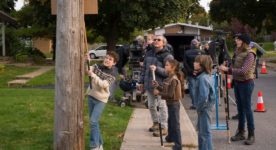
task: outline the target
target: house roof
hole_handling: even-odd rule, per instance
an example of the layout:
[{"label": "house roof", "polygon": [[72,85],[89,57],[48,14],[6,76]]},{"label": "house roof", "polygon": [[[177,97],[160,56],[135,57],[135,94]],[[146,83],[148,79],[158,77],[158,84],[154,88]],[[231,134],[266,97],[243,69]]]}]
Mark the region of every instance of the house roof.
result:
[{"label": "house roof", "polygon": [[[173,24],[168,24],[161,28],[162,27],[158,27],[154,29],[156,30],[169,27],[176,26],[183,26],[196,28],[204,30],[213,31],[213,27],[211,26],[203,26],[195,24],[181,23],[171,23]],[[148,30],[146,31],[150,31],[152,30]]]},{"label": "house roof", "polygon": [[4,12],[2,11],[0,11],[0,22],[7,22],[12,24],[16,24],[16,20]]}]

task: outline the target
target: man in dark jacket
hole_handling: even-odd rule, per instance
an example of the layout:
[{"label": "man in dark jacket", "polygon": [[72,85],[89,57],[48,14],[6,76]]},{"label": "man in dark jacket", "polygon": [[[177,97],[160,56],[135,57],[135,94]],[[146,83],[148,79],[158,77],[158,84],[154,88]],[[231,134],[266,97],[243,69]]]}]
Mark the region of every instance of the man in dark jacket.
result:
[{"label": "man in dark jacket", "polygon": [[166,101],[160,98],[162,97],[158,96],[155,96],[153,93],[154,86],[152,84],[153,78],[152,71],[155,71],[155,80],[160,84],[158,85],[162,85],[163,81],[167,76],[167,72],[166,74],[164,67],[165,67],[165,62],[170,59],[173,59],[173,56],[165,49],[165,45],[166,41],[165,37],[159,35],[154,37],[154,41],[153,44],[155,48],[148,51],[146,53],[143,64],[143,70],[140,83],[141,83],[141,87],[139,87],[144,89],[147,95],[149,109],[153,123],[153,126],[149,128],[149,131],[153,132],[154,137],[155,136],[159,136],[158,126],[159,116],[158,118],[157,106],[159,106],[160,118],[162,130],[162,134],[165,135],[167,134],[167,123],[168,113],[166,103]]},{"label": "man in dark jacket", "polygon": [[191,105],[190,109],[195,109],[195,94],[193,88],[194,90],[195,80],[195,76],[193,64],[196,56],[204,54],[204,52],[199,49],[200,43],[197,39],[193,39],[191,42],[191,49],[186,51],[184,54],[183,65],[184,66],[183,71],[186,74],[188,82],[189,88],[189,92],[192,102],[192,107]]},{"label": "man in dark jacket", "polygon": [[116,50],[116,51],[119,56],[119,60],[116,65],[119,74],[125,76],[126,74],[125,70],[124,68],[127,63],[129,60],[129,46],[127,45],[125,45],[121,47]]}]

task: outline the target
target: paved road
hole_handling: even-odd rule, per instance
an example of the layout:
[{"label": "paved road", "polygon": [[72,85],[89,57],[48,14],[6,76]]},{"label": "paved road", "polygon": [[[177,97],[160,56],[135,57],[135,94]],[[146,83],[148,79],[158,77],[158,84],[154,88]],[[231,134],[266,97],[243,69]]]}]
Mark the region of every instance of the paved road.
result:
[{"label": "paved road", "polygon": [[[215,150],[276,150],[276,72],[268,70],[270,74],[264,75],[260,75],[260,78],[255,81],[255,87],[254,92],[252,96],[253,104],[252,106],[255,110],[257,99],[257,94],[260,89],[263,93],[263,97],[267,111],[266,113],[254,113],[255,124],[256,130],[256,143],[251,146],[247,146],[243,145],[243,142],[233,142],[230,144],[227,143],[226,132],[224,131],[212,131],[213,137],[213,141]],[[196,120],[196,112],[193,110],[188,110],[190,103],[190,99],[187,95],[185,99],[185,104],[184,104],[188,114],[192,121],[195,126]],[[237,121],[233,120],[230,120],[230,124],[231,134],[234,134],[237,127]],[[224,105],[220,106],[220,119],[221,123],[225,123]],[[236,115],[236,107],[230,101],[230,116]],[[215,123],[214,118],[215,120],[215,113],[212,114],[213,117],[212,122]],[[230,90],[230,94],[233,98],[233,90]],[[222,103],[223,104],[223,100]]]}]

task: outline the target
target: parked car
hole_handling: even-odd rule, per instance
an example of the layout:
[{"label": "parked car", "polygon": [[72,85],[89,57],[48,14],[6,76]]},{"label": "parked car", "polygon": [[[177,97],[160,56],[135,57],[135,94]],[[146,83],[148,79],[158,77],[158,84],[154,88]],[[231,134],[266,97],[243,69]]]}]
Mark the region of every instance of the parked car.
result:
[{"label": "parked car", "polygon": [[[89,50],[89,55],[91,59],[96,59],[97,58],[104,57],[106,55],[107,49],[107,45],[100,45],[102,46],[98,46],[97,48]],[[116,45],[116,49],[117,49],[123,46],[121,45]]]}]

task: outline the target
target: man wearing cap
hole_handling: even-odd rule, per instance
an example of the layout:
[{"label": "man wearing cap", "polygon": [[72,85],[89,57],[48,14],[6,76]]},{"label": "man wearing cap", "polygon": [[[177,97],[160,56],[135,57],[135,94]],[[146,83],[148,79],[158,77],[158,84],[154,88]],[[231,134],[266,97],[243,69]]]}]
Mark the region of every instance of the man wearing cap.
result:
[{"label": "man wearing cap", "polygon": [[193,39],[191,42],[191,49],[186,51],[184,54],[183,61],[183,67],[184,65],[183,71],[187,77],[189,88],[189,92],[192,102],[192,107],[191,105],[190,109],[196,109],[195,104],[195,94],[193,88],[194,90],[195,80],[195,75],[194,68],[193,64],[196,56],[204,54],[204,52],[199,49],[200,45],[200,43],[197,39]]},{"label": "man wearing cap", "polygon": [[[244,140],[244,145],[252,145],[255,141],[254,128],[255,130],[253,112],[251,106],[251,98],[254,88],[254,80],[255,76],[254,74],[256,62],[256,53],[249,47],[250,41],[249,35],[241,34],[237,34],[235,40],[236,46],[237,46],[234,54],[232,66],[228,67],[222,65],[218,68],[222,71],[233,75],[234,87],[235,96],[237,104],[238,114],[238,120],[239,120],[237,132],[234,136],[230,137],[232,141],[239,141]],[[245,122],[247,122],[248,134],[248,138],[245,141],[245,127]]]}]

